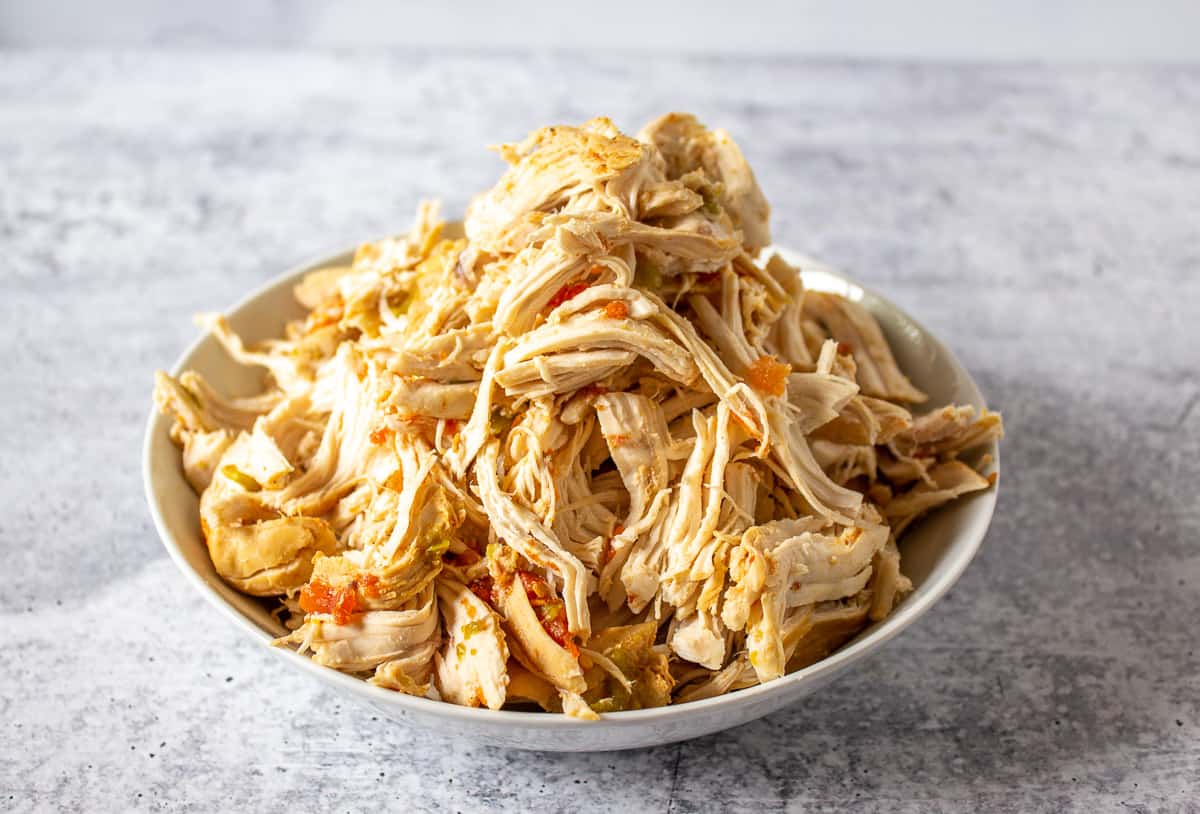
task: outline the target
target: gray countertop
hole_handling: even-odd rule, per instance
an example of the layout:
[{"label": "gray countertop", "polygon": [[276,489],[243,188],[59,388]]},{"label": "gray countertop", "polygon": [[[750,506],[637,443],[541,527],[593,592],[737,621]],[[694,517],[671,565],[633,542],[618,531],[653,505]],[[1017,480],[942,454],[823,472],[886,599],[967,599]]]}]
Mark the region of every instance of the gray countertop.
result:
[{"label": "gray countertop", "polygon": [[[651,57],[217,53],[85,55],[0,52],[0,338],[4,361],[0,401],[0,629],[0,810],[214,809],[329,812],[370,808],[702,812],[730,810],[1012,811],[1200,810],[1200,70],[985,67]],[[985,548],[947,599],[875,659],[788,711],[728,732],[645,752],[570,755],[507,752],[443,740],[346,705],[248,640],[186,585],[159,545],[140,488],[139,453],[154,368],[168,366],[193,335],[192,312],[223,307],[300,258],[405,227],[419,197],[440,196],[455,213],[501,169],[483,145],[517,138],[539,124],[607,114],[629,129],[667,109],[689,109],[738,137],[774,206],[777,239],[831,262],[890,296],[953,346],[1007,421],[999,508]]]}]

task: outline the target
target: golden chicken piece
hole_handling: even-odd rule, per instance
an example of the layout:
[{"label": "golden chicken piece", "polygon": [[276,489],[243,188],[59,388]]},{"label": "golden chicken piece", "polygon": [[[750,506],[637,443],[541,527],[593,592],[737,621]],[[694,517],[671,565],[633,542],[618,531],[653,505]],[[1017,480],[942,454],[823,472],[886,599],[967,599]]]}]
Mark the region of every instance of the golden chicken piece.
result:
[{"label": "golden chicken piece", "polygon": [[298,589],[308,581],[313,569],[313,558],[319,554],[332,554],[338,547],[338,541],[326,522],[320,518],[300,517],[284,517],[257,501],[244,485],[250,478],[228,463],[202,495],[200,505],[201,525],[212,562],[219,575],[239,590],[257,596],[281,595]]}]

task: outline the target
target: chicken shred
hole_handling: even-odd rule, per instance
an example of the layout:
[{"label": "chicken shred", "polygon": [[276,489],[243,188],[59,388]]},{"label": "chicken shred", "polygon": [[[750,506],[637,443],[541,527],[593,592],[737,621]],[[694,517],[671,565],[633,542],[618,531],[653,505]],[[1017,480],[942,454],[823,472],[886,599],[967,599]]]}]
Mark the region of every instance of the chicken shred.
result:
[{"label": "chicken shred", "polygon": [[283,336],[251,345],[219,314],[198,318],[234,360],[264,370],[264,386],[257,396],[227,397],[194,372],[155,375],[154,399],[172,425],[186,479],[198,495],[201,525],[216,572],[238,590],[280,602],[289,633],[278,640],[321,663],[392,690],[467,706],[541,709],[580,717],[707,698],[772,680],[819,660],[895,607],[913,587],[902,571],[903,534],[922,514],[993,483],[972,453],[1002,436],[1000,415],[954,404],[912,414],[928,398],[902,371],[882,329],[862,302],[805,288],[800,271],[770,249],[770,208],[739,146],[689,115],[672,112],[628,137],[607,119],[541,129],[497,150],[509,166],[494,187],[472,200],[462,226],[442,221],[436,203],[423,204],[409,233],[361,245],[351,264],[311,271],[294,289],[308,317],[288,324]]}]

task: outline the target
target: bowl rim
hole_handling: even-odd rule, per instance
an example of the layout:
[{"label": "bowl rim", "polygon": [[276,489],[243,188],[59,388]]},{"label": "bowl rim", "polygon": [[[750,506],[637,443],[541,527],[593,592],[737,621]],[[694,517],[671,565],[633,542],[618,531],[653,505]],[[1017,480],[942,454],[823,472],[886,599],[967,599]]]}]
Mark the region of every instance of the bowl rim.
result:
[{"label": "bowl rim", "polygon": [[[931,576],[884,619],[872,625],[820,661],[771,681],[709,698],[655,708],[602,713],[599,721],[586,721],[555,713],[466,707],[377,687],[359,678],[323,666],[289,648],[270,645],[274,637],[228,602],[187,562],[180,544],[168,530],[154,476],[154,439],[169,431],[169,420],[152,405],[142,441],[143,488],[158,537],[184,578],[227,618],[290,665],[368,702],[393,707],[399,712],[448,717],[467,725],[489,726],[508,725],[525,729],[561,731],[575,729],[594,732],[599,728],[621,728],[665,723],[707,712],[789,694],[800,684],[820,683],[870,655],[922,617],[957,582],[982,545],[994,514],[999,492],[998,478],[991,488],[972,496],[985,513],[963,544],[946,551]],[[920,331],[923,340],[935,347],[978,395],[980,408],[986,406],[980,389],[971,374],[941,340],[889,299],[846,275],[797,251],[773,244],[764,253],[774,251],[801,268],[801,275],[815,273],[829,276],[873,298]],[[224,311],[226,315],[235,314],[279,287],[294,282],[311,270],[344,263],[354,249],[320,253],[263,282]],[[209,335],[203,331],[177,358],[170,369],[172,377],[181,374]],[[1000,471],[999,445],[994,443],[990,452],[994,471]]]}]

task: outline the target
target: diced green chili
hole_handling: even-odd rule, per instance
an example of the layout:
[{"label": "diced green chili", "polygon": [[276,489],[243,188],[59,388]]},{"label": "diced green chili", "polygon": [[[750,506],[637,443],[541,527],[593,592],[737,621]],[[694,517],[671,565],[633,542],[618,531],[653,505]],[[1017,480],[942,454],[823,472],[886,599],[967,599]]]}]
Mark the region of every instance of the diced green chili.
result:
[{"label": "diced green chili", "polygon": [[562,603],[556,601],[537,606],[536,611],[540,621],[544,623],[553,620],[563,614],[565,614],[565,609]]},{"label": "diced green chili", "polygon": [[497,408],[492,411],[489,423],[489,431],[492,436],[500,436],[507,432],[513,422],[513,416],[509,415],[503,408]]},{"label": "diced green chili", "polygon": [[621,711],[624,709],[613,697],[607,697],[599,700],[589,705],[594,712],[599,713],[604,713]]},{"label": "diced green chili", "polygon": [[635,273],[635,285],[640,288],[652,291],[660,289],[663,282],[663,274],[657,263],[649,259],[639,258]]},{"label": "diced green chili", "polygon": [[714,215],[720,214],[721,208],[720,200],[723,194],[723,185],[717,183],[702,187],[699,191],[703,200],[703,208],[706,213]]},{"label": "diced green chili", "polygon": [[472,636],[478,633],[483,632],[487,629],[487,623],[485,619],[479,619],[467,623],[463,627],[463,635],[464,639],[468,639]]},{"label": "diced green chili", "polygon": [[236,483],[248,492],[259,492],[262,488],[261,484],[255,479],[249,475],[241,471],[231,463],[222,467],[221,471],[223,475]]}]

